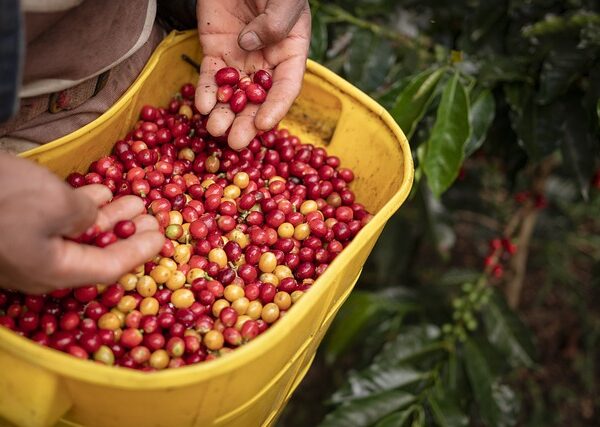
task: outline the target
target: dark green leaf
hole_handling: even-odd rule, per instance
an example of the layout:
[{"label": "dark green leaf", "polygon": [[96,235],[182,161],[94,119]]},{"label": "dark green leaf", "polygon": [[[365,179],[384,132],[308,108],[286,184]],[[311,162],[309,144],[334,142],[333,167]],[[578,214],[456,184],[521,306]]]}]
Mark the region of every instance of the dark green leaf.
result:
[{"label": "dark green leaf", "polygon": [[436,120],[430,138],[427,143],[427,149],[423,167],[428,180],[429,186],[434,194],[438,197],[448,188],[457,176],[463,161],[464,153],[464,147],[470,134],[469,119],[469,103],[465,88],[460,81],[459,75],[455,74],[451,80],[446,84],[437,112]]},{"label": "dark green leaf", "polygon": [[375,362],[359,372],[351,372],[348,377],[348,381],[344,386],[334,393],[331,399],[331,403],[340,403],[346,401],[362,398],[385,391],[396,389],[404,386],[424,379],[428,377],[428,373],[421,372],[409,366],[402,366],[395,363],[379,363]]},{"label": "dark green leaf", "polygon": [[329,413],[319,426],[322,427],[368,427],[389,414],[409,405],[415,401],[415,396],[405,392],[397,390],[392,390],[365,398],[346,402],[337,407],[334,411]]},{"label": "dark green leaf", "polygon": [[419,122],[425,113],[430,102],[438,82],[446,70],[441,68],[433,71],[429,70],[415,76],[400,94],[390,113],[399,125],[408,138],[411,138]]},{"label": "dark green leaf", "polygon": [[412,414],[415,410],[414,405],[401,411],[391,414],[380,421],[374,427],[400,427],[404,426],[407,421],[408,421]]},{"label": "dark green leaf", "polygon": [[530,332],[517,316],[507,305],[503,298],[499,294],[494,294],[491,299],[485,310],[482,311],[483,320],[486,328],[488,341],[505,355],[512,366],[533,366],[535,349],[532,341]]},{"label": "dark green leaf", "polygon": [[518,410],[518,401],[515,396],[509,388],[500,385],[496,378],[494,378],[491,372],[486,359],[477,346],[473,341],[467,340],[464,347],[465,353],[465,363],[467,372],[475,400],[482,418],[486,424],[497,427],[514,426],[517,420],[514,410]]},{"label": "dark green leaf", "polygon": [[494,119],[495,113],[495,100],[490,90],[483,90],[471,105],[469,112],[469,121],[471,130],[471,134],[465,148],[465,157],[469,156],[479,149],[485,140],[488,130]]},{"label": "dark green leaf", "polygon": [[378,102],[388,110],[392,108],[395,104],[400,94],[408,84],[410,82],[410,78],[409,76],[401,78],[397,80],[388,88],[381,94],[377,98]]},{"label": "dark green leaf", "polygon": [[442,427],[467,427],[469,419],[461,410],[454,400],[453,396],[447,391],[444,393],[437,393],[436,396],[430,394],[428,401],[436,422]]},{"label": "dark green leaf", "polygon": [[504,85],[506,99],[512,110],[511,118],[512,126],[517,134],[519,144],[533,160],[538,160],[555,151],[560,145],[562,136],[561,127],[561,120],[556,119],[563,116],[564,110],[562,103],[554,103],[544,106],[537,105],[534,101],[534,97],[530,85]]},{"label": "dark green leaf", "polygon": [[403,328],[401,333],[393,340],[388,342],[377,356],[374,362],[381,363],[402,363],[407,360],[415,358],[432,351],[440,350],[442,346],[437,340],[440,336],[440,332],[439,328],[433,325],[422,325]]},{"label": "dark green leaf", "polygon": [[544,61],[540,75],[540,87],[537,101],[544,105],[554,101],[557,97],[565,92],[574,80],[580,76],[588,67],[589,59],[589,52],[576,48],[569,44],[563,44],[562,46],[552,49]]},{"label": "dark green leaf", "polygon": [[327,362],[332,363],[356,340],[367,325],[378,315],[389,315],[389,313],[399,309],[398,305],[389,299],[372,292],[354,291],[349,297],[343,306],[335,320],[329,332],[325,345]]},{"label": "dark green leaf", "polygon": [[324,59],[328,44],[328,40],[327,25],[322,15],[318,10],[318,8],[313,8],[312,13],[312,28],[310,48],[309,54],[310,58],[318,62],[322,62]]},{"label": "dark green leaf", "polygon": [[389,41],[374,35],[372,32],[364,30],[358,30],[354,32],[349,50],[349,57],[344,66],[345,73],[349,81],[357,86],[364,91],[369,92],[376,90],[384,81],[388,73],[396,58],[394,51]]},{"label": "dark green leaf", "polygon": [[488,87],[493,87],[500,82],[532,82],[532,78],[527,69],[528,59],[514,56],[489,56],[481,59],[481,63],[478,75],[478,79],[481,84]]},{"label": "dark green leaf", "polygon": [[593,137],[588,130],[587,122],[585,112],[578,102],[570,101],[566,110],[566,117],[563,118],[561,128],[562,132],[561,145],[561,150],[567,167],[575,179],[584,200],[588,200],[589,187],[590,181],[595,169],[594,158],[593,153],[597,150],[594,146],[595,142]]}]

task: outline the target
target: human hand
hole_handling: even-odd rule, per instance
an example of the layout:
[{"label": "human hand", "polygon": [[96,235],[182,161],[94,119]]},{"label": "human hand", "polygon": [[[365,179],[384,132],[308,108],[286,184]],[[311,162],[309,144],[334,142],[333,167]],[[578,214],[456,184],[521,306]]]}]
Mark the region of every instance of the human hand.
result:
[{"label": "human hand", "polygon": [[[204,55],[196,95],[195,104],[201,114],[210,115],[207,125],[208,132],[215,136],[223,136],[231,126],[227,142],[233,149],[240,149],[248,145],[259,130],[269,130],[276,126],[288,111],[301,89],[310,40],[311,17],[308,2],[304,0],[198,0],[197,11],[199,36]],[[217,86],[213,77],[217,71],[226,66],[236,67],[242,75],[249,75],[261,69],[269,71],[273,76],[273,86],[269,91],[265,102],[261,105],[248,104],[243,111],[235,115],[227,104],[216,102]]]},{"label": "human hand", "polygon": [[[44,293],[54,289],[99,283],[113,283],[122,275],[147,261],[159,252],[164,242],[164,236],[159,232],[156,218],[145,214],[144,202],[136,196],[125,196],[105,205],[112,197],[110,190],[102,185],[89,185],[74,190],[48,171],[28,161],[7,155],[0,155],[0,204],[2,211],[0,218],[0,286],[30,293]],[[104,248],[81,244],[66,240],[64,236],[74,237],[82,233],[95,223],[103,230],[108,230],[121,219],[133,219],[137,232],[132,236]]]}]

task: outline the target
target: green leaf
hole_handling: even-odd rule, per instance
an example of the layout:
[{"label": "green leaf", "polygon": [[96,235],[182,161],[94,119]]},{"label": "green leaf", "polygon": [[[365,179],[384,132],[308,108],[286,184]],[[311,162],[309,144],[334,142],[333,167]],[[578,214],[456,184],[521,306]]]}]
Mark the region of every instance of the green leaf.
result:
[{"label": "green leaf", "polygon": [[460,81],[459,75],[455,74],[451,80],[446,84],[437,112],[437,117],[430,137],[427,143],[427,150],[423,167],[428,180],[429,186],[434,194],[438,197],[449,187],[457,176],[463,161],[465,144],[470,135],[469,118],[469,103],[465,88]]},{"label": "green leaf", "polygon": [[409,405],[416,400],[415,396],[404,391],[392,390],[365,398],[346,402],[338,406],[334,411],[329,413],[321,423],[319,427],[368,427],[384,417]]},{"label": "green leaf", "polygon": [[476,402],[481,416],[485,423],[491,426],[499,427],[512,426],[516,424],[519,404],[518,400],[510,388],[502,385],[493,377],[486,359],[473,341],[467,340],[464,347],[465,353],[465,363],[474,398]]},{"label": "green leaf", "polygon": [[562,123],[557,117],[562,117],[564,108],[562,103],[554,103],[543,106],[535,104],[532,89],[529,85],[508,84],[504,86],[506,99],[512,110],[510,117],[512,126],[518,137],[518,142],[532,160],[539,160],[553,152],[560,146],[562,135],[561,127]]},{"label": "green leaf", "polygon": [[462,412],[454,400],[451,394],[447,391],[443,394],[439,393],[435,396],[431,394],[428,399],[429,405],[436,421],[441,427],[466,427],[469,421],[468,417]]},{"label": "green leaf", "polygon": [[388,110],[392,108],[395,104],[400,94],[410,82],[410,77],[406,76],[397,80],[388,88],[382,93],[377,96],[377,101]]},{"label": "green leaf", "polygon": [[567,105],[566,112],[561,124],[562,135],[561,142],[561,151],[566,165],[578,186],[582,197],[587,201],[589,194],[589,187],[591,178],[595,170],[594,157],[594,153],[598,151],[595,146],[594,137],[588,132],[587,127],[586,113],[579,103],[571,101]]},{"label": "green leaf", "polygon": [[531,337],[531,333],[512,310],[508,306],[503,298],[495,292],[486,308],[482,313],[483,319],[487,334],[488,341],[499,350],[507,357],[509,362],[513,367],[522,366],[532,367],[534,364],[534,359],[535,349]]},{"label": "green leaf", "polygon": [[371,32],[366,30],[358,30],[353,33],[352,40],[349,50],[349,57],[344,66],[344,71],[349,81],[357,86],[364,91],[369,92],[376,90],[384,81],[396,59],[394,50],[390,42],[375,35]]},{"label": "green leaf", "polygon": [[551,49],[543,63],[540,75],[540,87],[537,100],[540,104],[545,105],[555,101],[557,97],[565,93],[568,88],[572,83],[576,79],[588,68],[589,56],[589,51],[576,48],[570,44],[563,43],[562,46]]},{"label": "green leaf", "polygon": [[404,426],[411,416],[415,410],[415,406],[411,406],[404,410],[391,414],[380,421],[374,427],[400,427]]},{"label": "green leaf", "polygon": [[310,58],[318,62],[322,62],[324,60],[328,44],[328,40],[327,25],[322,14],[318,11],[318,7],[312,8],[312,27],[311,40],[309,54]]},{"label": "green leaf", "polygon": [[375,363],[397,363],[399,364],[411,359],[416,358],[430,352],[439,350],[443,348],[440,342],[436,340],[440,337],[440,330],[436,325],[423,325],[407,327],[402,329],[402,333],[396,336],[394,340],[387,342],[375,359]]},{"label": "green leaf", "polygon": [[394,363],[379,363],[375,362],[359,372],[351,372],[345,385],[332,395],[331,402],[336,403],[363,398],[384,391],[396,389],[415,382],[422,380],[428,377],[428,373],[421,372],[411,367],[398,365]]},{"label": "green leaf", "polygon": [[465,157],[469,156],[479,149],[485,140],[488,130],[494,119],[496,106],[494,97],[490,90],[483,90],[471,105],[469,112],[469,121],[471,130],[471,134],[465,146]]},{"label": "green leaf", "polygon": [[432,99],[432,96],[439,81],[445,72],[445,68],[440,68],[433,71],[429,70],[416,75],[399,95],[394,106],[390,113],[410,140],[419,122],[424,115]]},{"label": "green leaf", "polygon": [[373,292],[358,291],[354,291],[343,305],[332,326],[327,337],[325,348],[326,354],[326,361],[330,364],[334,362],[344,351],[352,345],[364,329],[376,316],[392,312],[399,308],[394,302]]}]

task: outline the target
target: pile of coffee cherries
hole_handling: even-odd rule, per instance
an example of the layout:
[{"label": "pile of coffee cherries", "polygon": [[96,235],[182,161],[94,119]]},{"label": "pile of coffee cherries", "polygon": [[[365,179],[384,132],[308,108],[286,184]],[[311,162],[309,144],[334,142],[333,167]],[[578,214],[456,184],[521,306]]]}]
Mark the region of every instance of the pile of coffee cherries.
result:
[{"label": "pile of coffee cherries", "polygon": [[[112,284],[84,286],[76,289],[60,289],[45,295],[28,295],[0,289],[0,324],[38,343],[83,359],[147,371],[179,367],[217,358],[251,341],[285,315],[372,217],[362,204],[357,203],[349,184],[354,178],[352,170],[340,168],[340,159],[327,154],[325,149],[304,143],[283,128],[258,134],[245,149],[236,152],[227,146],[226,137],[213,138],[206,131],[207,117],[199,114],[193,105],[195,86],[186,83],[164,109],[145,105],[134,129],[114,145],[112,154],[94,161],[86,174],[72,173],[66,180],[74,187],[92,184],[105,184],[116,198],[132,194],[144,199],[148,213],[155,216],[166,237],[160,254]],[[122,221],[110,232],[93,227],[77,239],[81,242],[105,247],[136,232],[132,221]]]},{"label": "pile of coffee cherries", "polygon": [[215,75],[215,81],[218,87],[216,95],[217,101],[223,103],[228,103],[232,111],[237,114],[243,110],[249,101],[255,104],[261,104],[265,101],[268,91],[272,86],[272,77],[266,70],[258,70],[254,75],[252,80],[247,76],[240,78],[240,73],[234,67],[226,67],[217,71]]}]

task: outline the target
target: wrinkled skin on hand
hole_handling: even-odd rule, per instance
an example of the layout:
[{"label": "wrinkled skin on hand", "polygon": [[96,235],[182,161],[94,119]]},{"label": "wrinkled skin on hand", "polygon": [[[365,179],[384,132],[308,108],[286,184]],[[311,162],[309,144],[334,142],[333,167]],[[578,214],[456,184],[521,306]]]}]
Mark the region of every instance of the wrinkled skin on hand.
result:
[{"label": "wrinkled skin on hand", "polygon": [[[0,155],[0,283],[1,287],[32,293],[44,293],[54,289],[99,283],[113,283],[122,275],[156,255],[163,245],[164,237],[159,231],[156,218],[145,214],[144,202],[136,196],[127,196],[107,204],[112,197],[110,190],[102,185],[92,185],[73,189],[50,172],[29,161],[6,155]],[[103,231],[112,229],[115,223],[123,219],[133,219],[137,228],[136,234],[103,249],[66,240],[64,236],[75,237],[96,223]]]},{"label": "wrinkled skin on hand", "polygon": [[[308,2],[304,0],[199,0],[197,6],[199,38],[204,54],[195,102],[197,108],[203,114],[210,114],[207,127],[212,136],[223,136],[230,127],[228,142],[233,149],[240,149],[248,145],[258,131],[272,129],[285,116],[301,89],[309,49],[311,17]],[[261,105],[248,104],[242,112],[235,115],[227,104],[217,103],[216,98],[217,87],[214,80],[215,71],[227,66],[234,67],[241,71],[241,76],[250,75],[261,68],[273,74],[273,86],[268,93],[265,103]]]}]

